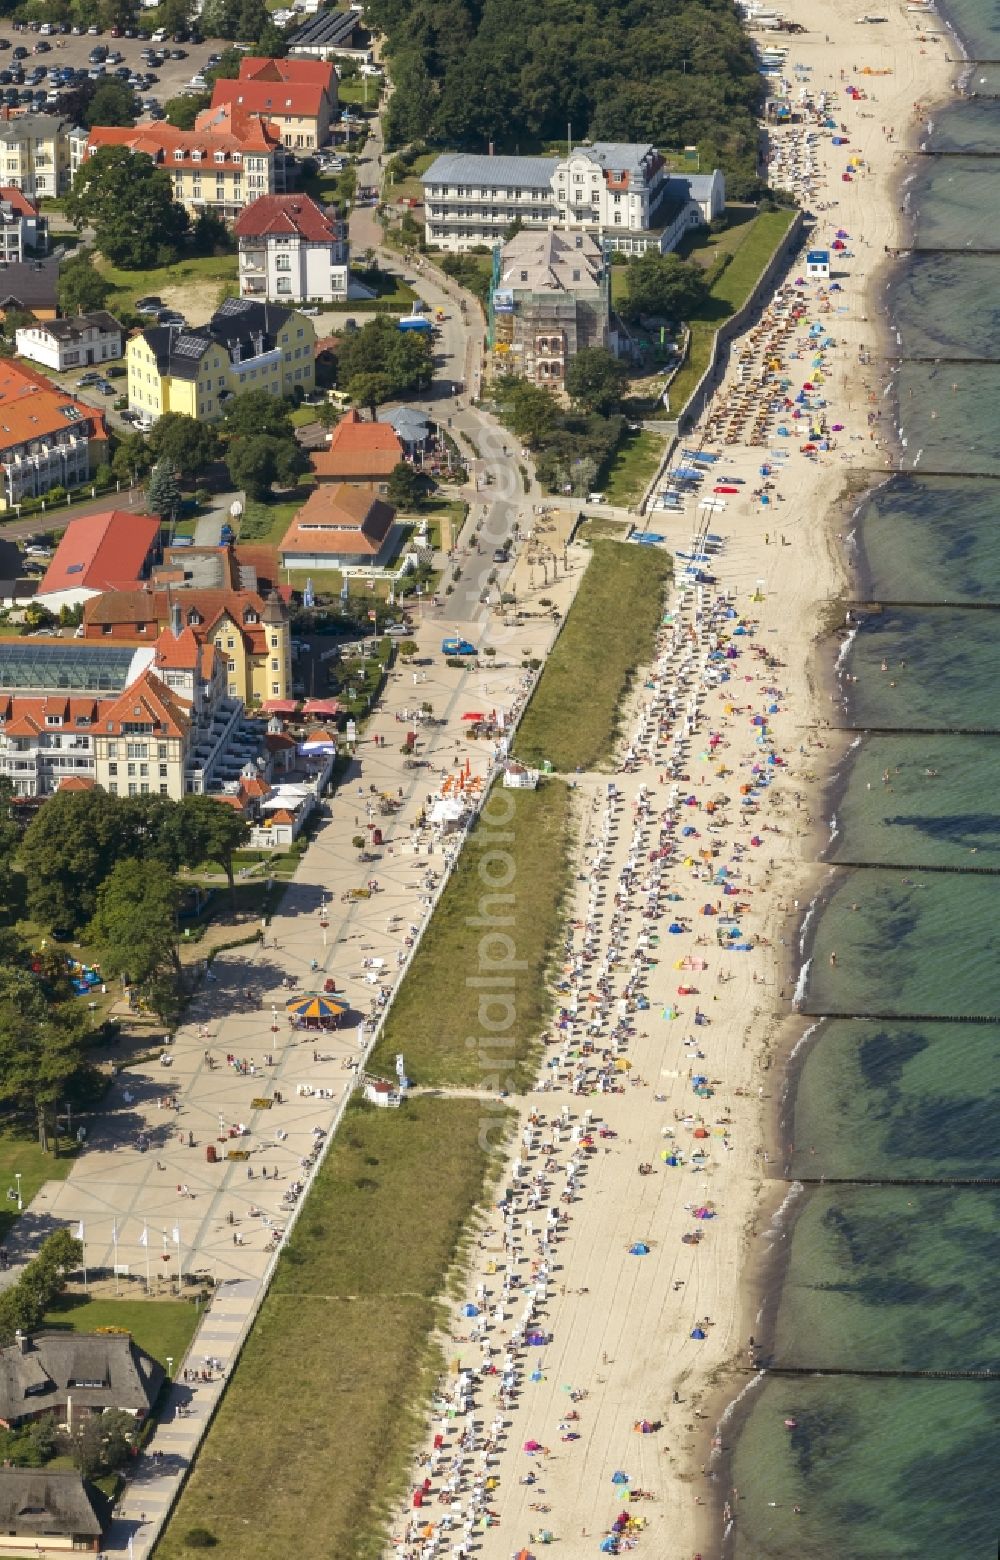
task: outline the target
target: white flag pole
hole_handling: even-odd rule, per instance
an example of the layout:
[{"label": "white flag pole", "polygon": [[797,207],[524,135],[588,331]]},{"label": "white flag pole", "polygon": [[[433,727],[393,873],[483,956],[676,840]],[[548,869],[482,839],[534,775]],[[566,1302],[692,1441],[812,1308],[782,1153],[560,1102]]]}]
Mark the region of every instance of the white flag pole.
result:
[{"label": "white flag pole", "polygon": [[120,1293],[119,1276],[118,1247],[118,1236],[116,1219],[114,1218],[112,1228],[113,1258],[115,1289],[116,1296]]}]

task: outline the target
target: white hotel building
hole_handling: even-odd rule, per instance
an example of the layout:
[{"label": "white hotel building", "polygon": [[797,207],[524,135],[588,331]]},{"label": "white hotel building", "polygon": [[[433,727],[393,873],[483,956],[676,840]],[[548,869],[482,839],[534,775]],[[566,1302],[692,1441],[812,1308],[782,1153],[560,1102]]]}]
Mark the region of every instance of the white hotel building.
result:
[{"label": "white hotel building", "polygon": [[501,242],[509,226],[518,219],[525,228],[557,227],[590,233],[626,252],[640,254],[653,247],[663,253],[674,248],[687,229],[706,223],[722,213],[725,202],[724,177],[719,169],[705,175],[670,174],[660,153],[651,145],[599,142],[576,147],[564,158],[447,153],[437,157],[422,176],[425,210],[425,233],[427,244],[456,252]]}]

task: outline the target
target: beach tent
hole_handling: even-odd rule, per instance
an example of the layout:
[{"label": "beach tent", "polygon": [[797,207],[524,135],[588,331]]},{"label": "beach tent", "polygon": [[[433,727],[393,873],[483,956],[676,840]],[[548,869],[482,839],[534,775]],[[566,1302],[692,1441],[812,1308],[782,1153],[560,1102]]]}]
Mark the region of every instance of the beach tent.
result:
[{"label": "beach tent", "polygon": [[643,1256],[649,1254],[650,1247],[643,1242],[639,1241],[632,1244],[629,1249],[629,1254],[639,1256]]},{"label": "beach tent", "polygon": [[628,1484],[629,1480],[629,1476],[622,1470],[616,1470],[611,1477],[612,1484],[619,1485]]},{"label": "beach tent", "polygon": [[705,1331],[700,1327],[695,1327],[690,1334],[690,1338],[698,1340],[703,1340],[707,1337]]},{"label": "beach tent", "polygon": [[472,1318],[479,1315],[479,1309],[474,1303],[467,1303],[462,1308],[462,1315],[468,1318]]}]

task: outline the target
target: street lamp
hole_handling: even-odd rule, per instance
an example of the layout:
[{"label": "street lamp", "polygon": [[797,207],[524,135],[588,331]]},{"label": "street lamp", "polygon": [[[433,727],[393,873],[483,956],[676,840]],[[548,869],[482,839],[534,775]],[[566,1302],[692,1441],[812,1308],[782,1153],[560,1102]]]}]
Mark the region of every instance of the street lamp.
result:
[{"label": "street lamp", "polygon": [[168,1378],[172,1378],[173,1372],[173,1356],[167,1356],[166,1358],[167,1374]]},{"label": "street lamp", "polygon": [[21,1172],[15,1172],[15,1177],[17,1197],[17,1202],[18,1212],[23,1212],[23,1203],[21,1187]]},{"label": "street lamp", "polygon": [[325,902],[320,906],[319,917],[319,922],[322,930],[323,948],[327,948],[327,934],[329,923],[329,919]]}]

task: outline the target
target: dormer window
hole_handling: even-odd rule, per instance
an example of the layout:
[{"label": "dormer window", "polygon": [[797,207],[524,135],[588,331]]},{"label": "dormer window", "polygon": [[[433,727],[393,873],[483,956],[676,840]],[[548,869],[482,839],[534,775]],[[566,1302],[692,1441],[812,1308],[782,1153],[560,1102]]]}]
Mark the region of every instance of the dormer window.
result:
[{"label": "dormer window", "polygon": [[216,151],[214,155],[214,160],[216,164],[223,164],[226,159],[226,154],[222,151]]},{"label": "dormer window", "polygon": [[254,624],[258,621],[256,613],[251,608],[247,608],[243,615],[245,624]]},{"label": "dormer window", "polygon": [[193,162],[199,162],[202,160],[203,152],[199,149],[194,149],[191,154]]},{"label": "dormer window", "polygon": [[184,160],[184,153],[183,149],[175,149],[173,155],[175,162],[179,163]]}]

